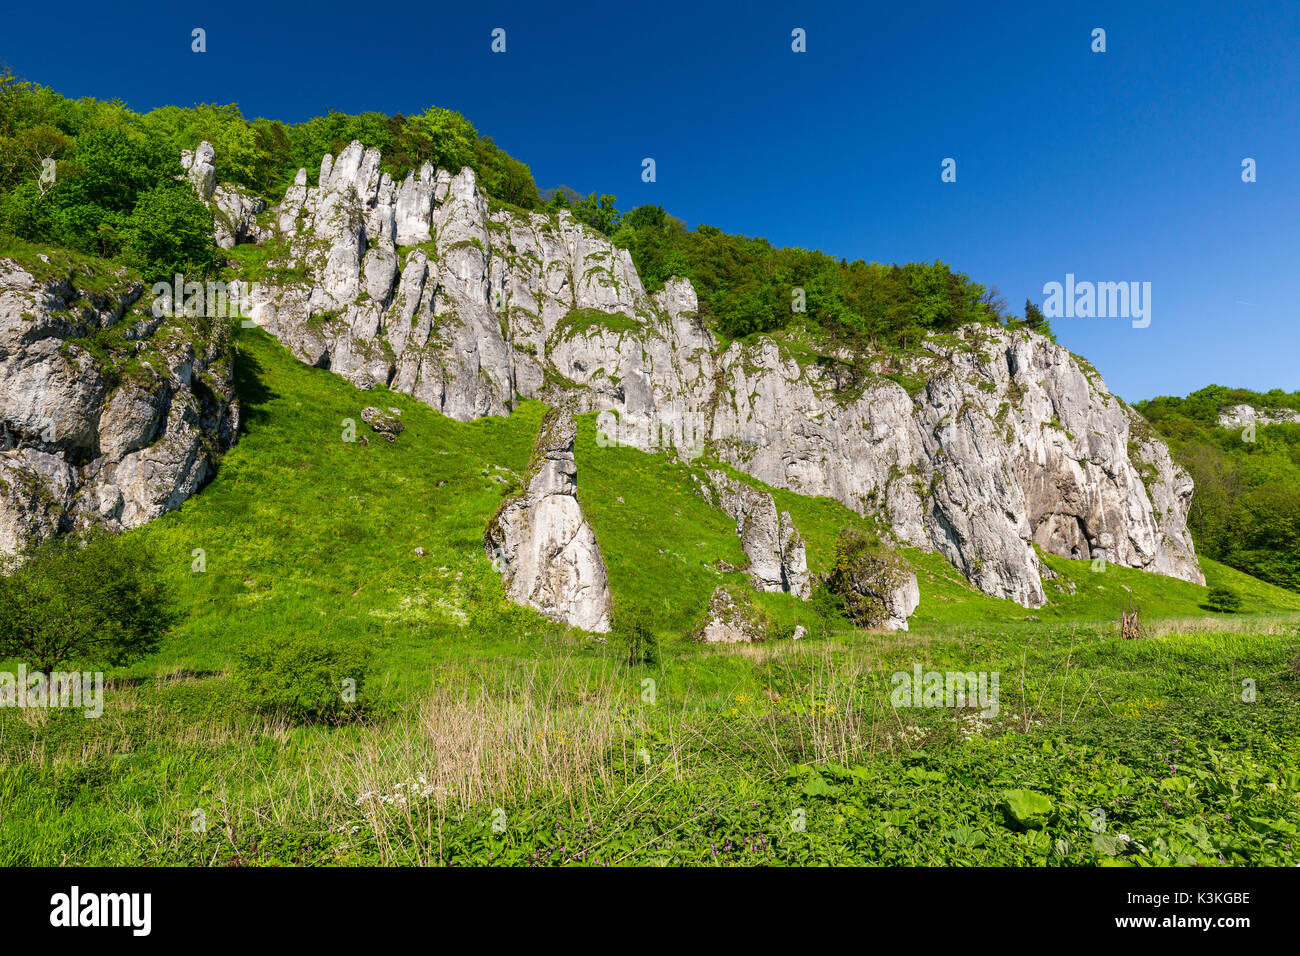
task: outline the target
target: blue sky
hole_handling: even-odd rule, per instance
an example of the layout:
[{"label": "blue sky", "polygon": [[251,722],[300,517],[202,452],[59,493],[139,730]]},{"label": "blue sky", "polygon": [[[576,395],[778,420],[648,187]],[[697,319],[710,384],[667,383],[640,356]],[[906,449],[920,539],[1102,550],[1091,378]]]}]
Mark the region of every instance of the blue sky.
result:
[{"label": "blue sky", "polygon": [[[1095,362],[1113,390],[1130,400],[1188,392],[1209,383],[1300,390],[1300,3],[771,3],[520,3],[361,5],[322,1],[290,9],[273,3],[10,5],[0,55],[17,73],[73,96],[117,97],[142,112],[157,105],[237,102],[247,115],[297,121],[329,109],[414,112],[433,104],[457,109],[533,170],[540,187],[561,184],[618,195],[621,208],[657,202],[682,219],[852,258],[896,261],[941,259],[1001,291],[1018,312],[1027,296],[1041,303],[1044,283],[1066,279],[1151,282],[1151,325],[1137,330],[1123,318],[1062,318],[1053,322],[1060,342]],[[208,53],[189,51],[193,27],[207,30]],[[807,53],[791,52],[791,30],[806,29]],[[506,54],[489,50],[495,27],[506,29]],[[644,157],[656,159],[657,182],[640,181]],[[942,183],[940,163],[957,160],[957,182]],[[1093,54],[1091,31],[1106,29],[1107,52]],[[1257,182],[1241,182],[1241,161],[1257,162]]]}]

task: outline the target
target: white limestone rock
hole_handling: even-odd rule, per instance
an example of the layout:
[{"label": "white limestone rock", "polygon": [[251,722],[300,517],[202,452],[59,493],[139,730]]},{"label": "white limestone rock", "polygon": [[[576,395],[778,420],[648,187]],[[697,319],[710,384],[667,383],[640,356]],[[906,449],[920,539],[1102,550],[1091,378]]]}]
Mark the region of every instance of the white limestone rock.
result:
[{"label": "white limestone rock", "polygon": [[694,457],[704,451],[771,486],[834,498],[861,514],[880,514],[901,544],[939,552],[981,590],[1035,608],[1046,601],[1035,547],[1080,560],[1102,555],[1114,563],[1204,583],[1186,527],[1192,484],[1134,412],[1110,394],[1094,370],[1046,337],[1027,331],[977,326],[925,340],[925,352],[852,365],[852,355],[814,364],[770,337],[732,344],[723,352],[700,322],[695,292],[684,278],[648,295],[627,254],[565,212],[552,216],[493,208],[468,167],[455,175],[426,166],[396,183],[379,173],[380,155],[353,142],[337,157],[324,156],[316,188],[301,170],[275,217],[293,253],[283,265],[306,267],[307,281],[266,288],[253,314],[304,362],[334,370],[362,388],[379,383],[403,391],[458,420],[508,413],[522,397],[571,402],[575,412],[597,412],[602,441]]},{"label": "white limestone rock", "polygon": [[750,561],[749,573],[755,588],[761,591],[790,593],[804,600],[811,596],[811,577],[807,567],[805,546],[788,512],[779,512],[771,494],[729,477],[719,469],[706,472],[710,486],[705,497],[734,519],[744,552]]},{"label": "white limestone rock", "polygon": [[[14,259],[0,259],[0,552],[13,553],[48,536],[95,524],[114,530],[133,527],[176,508],[211,477],[224,451],[236,441],[240,409],[234,400],[230,349],[213,342],[199,344],[185,322],[152,315],[140,307],[142,286],[123,277],[113,292],[95,292],[82,287],[79,272],[49,276],[55,266],[30,271]],[[135,359],[132,375],[122,381],[74,341],[119,324],[130,324],[125,340]]]},{"label": "white limestone rock", "polygon": [[606,569],[592,528],[586,520],[576,496],[575,425],[572,415],[566,409],[552,409],[544,418],[534,452],[533,462],[522,493],[506,500],[490,522],[484,537],[487,553],[499,567],[509,598],[570,626],[601,634],[610,630],[611,597]]}]

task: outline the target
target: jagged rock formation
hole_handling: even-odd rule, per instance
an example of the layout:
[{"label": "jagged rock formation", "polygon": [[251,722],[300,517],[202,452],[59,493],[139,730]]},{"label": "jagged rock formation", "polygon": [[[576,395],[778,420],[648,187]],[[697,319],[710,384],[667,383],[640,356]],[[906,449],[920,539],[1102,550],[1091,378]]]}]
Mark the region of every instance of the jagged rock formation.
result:
[{"label": "jagged rock formation", "polygon": [[772,495],[735,480],[718,470],[707,471],[708,483],[700,488],[701,493],[708,501],[734,518],[744,552],[750,561],[749,573],[755,588],[761,591],[790,593],[804,600],[811,596],[811,577],[808,570],[805,545],[794,524],[789,512],[778,512]]},{"label": "jagged rock formation", "polygon": [[523,490],[505,500],[490,522],[483,538],[488,555],[499,567],[510,598],[569,625],[595,632],[609,632],[611,599],[606,569],[594,533],[584,516],[576,496],[575,423],[569,410],[553,408],[544,418]]},{"label": "jagged rock formation", "polygon": [[106,278],[59,265],[43,255],[39,264],[25,266],[12,259],[0,259],[0,551],[11,553],[50,535],[97,523],[113,530],[136,526],[174,509],[203,485],[238,434],[239,408],[234,399],[230,349],[218,336],[203,340],[188,319],[158,318],[140,304],[142,286],[121,276],[109,278],[112,291],[98,291]]},{"label": "jagged rock formation", "polygon": [[708,643],[738,643],[764,640],[765,630],[751,601],[742,593],[720,585],[712,594],[707,605],[703,622],[694,635],[695,639]]},{"label": "jagged rock formation", "polygon": [[1288,423],[1300,423],[1300,411],[1283,408],[1271,409],[1260,411],[1249,405],[1239,404],[1219,411],[1218,422],[1220,427],[1229,429],[1244,428],[1252,424],[1259,426]]},{"label": "jagged rock formation", "polygon": [[354,143],[337,157],[325,156],[316,187],[302,169],[275,216],[290,257],[273,265],[304,278],[266,285],[252,314],[306,363],[333,369],[361,387],[383,382],[459,420],[508,413],[520,397],[565,398],[578,411],[598,411],[601,438],[650,450],[671,447],[692,456],[705,447],[728,464],[770,485],[837,499],[860,514],[881,514],[901,544],[942,552],[979,589],[1035,608],[1046,601],[1035,546],[1066,557],[1090,557],[1204,583],[1185,524],[1193,485],[1136,413],[1110,394],[1093,369],[1044,335],[973,325],[954,335],[931,335],[921,356],[857,360],[849,354],[815,362],[773,338],[733,343],[723,351],[698,320],[696,294],[687,280],[673,280],[654,296],[646,293],[627,253],[562,212],[554,217],[493,207],[467,167],[455,175],[427,166],[397,182],[379,171],[380,154]]},{"label": "jagged rock formation", "polygon": [[193,185],[201,200],[210,206],[214,213],[214,239],[221,249],[230,249],[239,243],[260,241],[267,237],[256,223],[256,217],[267,208],[266,200],[232,184],[218,183],[216,179],[215,152],[211,144],[203,141],[195,151],[182,151],[181,164],[187,180]]}]

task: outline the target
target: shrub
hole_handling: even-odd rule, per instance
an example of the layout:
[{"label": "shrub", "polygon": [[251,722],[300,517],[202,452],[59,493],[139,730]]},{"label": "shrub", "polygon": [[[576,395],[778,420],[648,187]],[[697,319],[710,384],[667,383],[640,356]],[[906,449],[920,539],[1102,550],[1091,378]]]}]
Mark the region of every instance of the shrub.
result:
[{"label": "shrub", "polygon": [[612,629],[617,640],[625,646],[627,651],[627,663],[630,665],[655,663],[658,650],[658,642],[652,626],[653,618],[645,609],[634,606],[628,606],[615,609]]},{"label": "shrub", "polygon": [[25,550],[0,579],[0,657],[15,657],[47,673],[70,661],[113,666],[125,664],[153,650],[173,620],[170,599],[153,554],[141,539],[128,535],[118,537],[98,529],[49,539]]},{"label": "shrub", "polygon": [[297,722],[317,720],[335,722],[363,713],[363,689],[371,668],[370,655],[354,643],[301,635],[279,635],[246,641],[235,649],[234,681],[243,705],[259,713],[282,716]]},{"label": "shrub", "polygon": [[842,627],[848,623],[844,597],[832,590],[826,582],[817,578],[813,583],[812,592],[808,604],[815,616],[820,635],[824,637],[838,627]]},{"label": "shrub", "polygon": [[1239,594],[1230,588],[1221,586],[1211,588],[1208,593],[1205,606],[1212,611],[1222,613],[1234,613],[1240,610],[1242,604],[1242,600]]}]

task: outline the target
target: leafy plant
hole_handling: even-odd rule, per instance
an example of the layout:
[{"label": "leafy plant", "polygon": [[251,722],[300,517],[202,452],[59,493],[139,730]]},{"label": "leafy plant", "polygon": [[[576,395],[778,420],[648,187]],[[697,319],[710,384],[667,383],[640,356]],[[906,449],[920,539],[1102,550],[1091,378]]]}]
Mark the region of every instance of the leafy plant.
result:
[{"label": "leafy plant", "polygon": [[1023,789],[1016,789],[1003,793],[1004,808],[1008,816],[1022,828],[1030,830],[1041,830],[1047,825],[1053,809],[1053,804],[1050,798],[1033,790]]},{"label": "leafy plant", "polygon": [[235,648],[234,681],[244,706],[262,714],[283,716],[298,722],[318,720],[335,722],[364,711],[364,687],[371,668],[370,656],[354,642],[301,635],[280,634],[250,640]]}]

